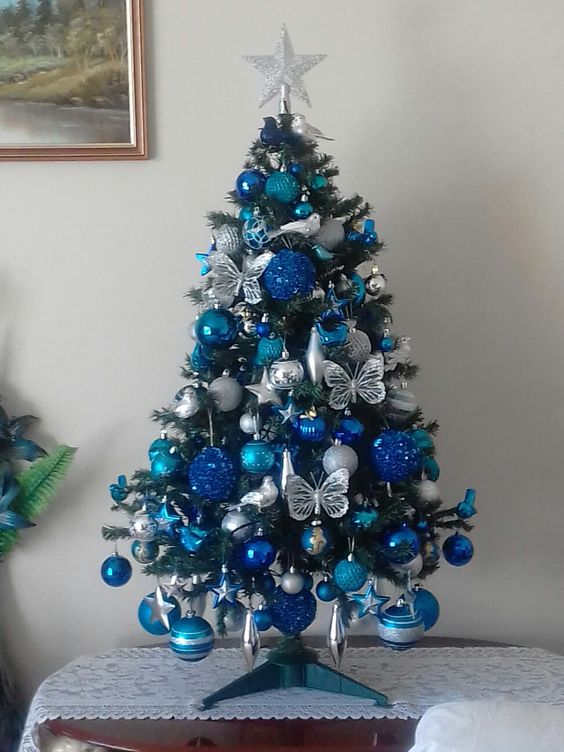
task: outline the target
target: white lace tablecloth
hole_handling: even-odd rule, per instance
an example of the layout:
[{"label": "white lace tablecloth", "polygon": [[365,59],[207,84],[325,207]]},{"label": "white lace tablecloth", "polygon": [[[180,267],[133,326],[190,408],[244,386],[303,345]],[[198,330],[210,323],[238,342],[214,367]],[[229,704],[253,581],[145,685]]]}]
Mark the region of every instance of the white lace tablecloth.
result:
[{"label": "white lace tablecloth", "polygon": [[[226,701],[207,711],[198,710],[200,699],[246,672],[239,649],[217,649],[205,660],[196,664],[184,663],[166,648],[117,649],[95,656],[81,657],[47,679],[39,688],[29,711],[20,752],[37,752],[37,732],[39,724],[56,719],[276,719],[331,719],[418,718],[431,706],[453,700],[498,699],[564,705],[564,658],[539,649],[510,647],[420,648],[405,652],[393,652],[386,648],[348,648],[341,668],[343,672],[388,695],[390,707],[376,707],[372,701],[313,690],[295,689],[271,691]],[[328,651],[321,651],[320,659],[330,665]]]}]

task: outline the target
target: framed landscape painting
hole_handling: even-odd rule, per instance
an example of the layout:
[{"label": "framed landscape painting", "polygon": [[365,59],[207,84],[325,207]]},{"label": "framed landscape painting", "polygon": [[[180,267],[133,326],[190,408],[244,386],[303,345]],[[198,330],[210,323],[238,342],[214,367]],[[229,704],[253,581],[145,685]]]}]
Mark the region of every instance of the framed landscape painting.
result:
[{"label": "framed landscape painting", "polygon": [[143,45],[143,17],[142,0],[0,0],[0,160],[143,159],[147,157]]}]

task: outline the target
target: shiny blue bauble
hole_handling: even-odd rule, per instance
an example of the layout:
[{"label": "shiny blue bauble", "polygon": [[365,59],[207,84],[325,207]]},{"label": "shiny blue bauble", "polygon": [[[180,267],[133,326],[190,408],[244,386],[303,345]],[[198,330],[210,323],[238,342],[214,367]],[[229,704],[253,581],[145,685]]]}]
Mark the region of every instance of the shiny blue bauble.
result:
[{"label": "shiny blue bauble", "polygon": [[393,337],[387,336],[380,339],[380,341],[377,348],[383,352],[389,352],[394,349],[395,341]]},{"label": "shiny blue bauble", "polygon": [[220,308],[211,308],[202,313],[197,319],[195,329],[197,338],[200,344],[206,346],[213,348],[228,348],[234,342],[237,337],[238,329],[238,323],[236,318],[229,310]]},{"label": "shiny blue bauble", "polygon": [[421,451],[425,451],[433,449],[434,443],[431,435],[423,429],[420,428],[409,431],[409,433],[412,438],[417,446]]},{"label": "shiny blue bauble", "polygon": [[413,603],[415,610],[418,612],[422,619],[425,631],[430,630],[438,621],[440,613],[440,606],[436,597],[429,591],[421,587],[416,590],[416,594]]},{"label": "shiny blue bauble", "polygon": [[245,245],[255,251],[260,251],[267,247],[271,241],[269,234],[269,230],[267,222],[263,217],[253,217],[245,222],[242,235]]},{"label": "shiny blue bauble", "polygon": [[301,202],[294,207],[292,211],[292,214],[295,219],[305,219],[313,213],[314,209],[310,202]]},{"label": "shiny blue bauble", "polygon": [[132,566],[128,559],[117,554],[114,554],[104,560],[101,566],[101,576],[103,581],[108,585],[112,587],[120,587],[124,585],[130,580],[132,573]]},{"label": "shiny blue bauble", "polygon": [[468,537],[457,532],[453,535],[449,536],[444,542],[442,547],[443,555],[447,562],[453,566],[459,567],[468,564],[472,558],[474,553],[474,548],[472,543]]},{"label": "shiny blue bauble", "polygon": [[152,442],[148,450],[149,459],[152,461],[158,457],[170,453],[170,451],[176,447],[175,442],[167,438],[165,433],[162,436]]},{"label": "shiny blue bauble", "polygon": [[355,307],[361,305],[365,299],[366,291],[366,286],[364,280],[357,272],[353,272],[350,276],[351,281],[353,289],[352,305]]},{"label": "shiny blue bauble", "polygon": [[273,621],[273,626],[285,635],[298,635],[311,625],[315,618],[317,606],[315,597],[307,588],[295,595],[287,594],[279,586],[275,591],[269,604]]},{"label": "shiny blue bauble", "polygon": [[327,428],[325,419],[318,415],[311,417],[302,414],[293,424],[293,428],[298,437],[303,441],[310,443],[317,443],[323,441],[326,435]]},{"label": "shiny blue bauble", "polygon": [[420,545],[417,533],[404,522],[400,527],[389,530],[384,534],[382,542],[385,552],[387,558],[395,564],[406,564],[410,562],[417,556],[420,551]]},{"label": "shiny blue bauble", "polygon": [[[142,600],[138,609],[138,618],[141,625],[146,631],[155,636],[162,636],[169,633],[170,630],[165,627],[159,619],[152,620],[152,612],[149,604]],[[177,600],[174,597],[164,596],[165,602],[174,606],[173,610],[168,612],[167,616],[171,627],[181,618],[181,609]],[[155,593],[148,594],[154,597]]]},{"label": "shiny blue bauble", "polygon": [[276,550],[271,542],[267,539],[261,536],[256,536],[243,543],[239,552],[239,556],[241,564],[246,570],[267,570],[275,560],[276,556]]},{"label": "shiny blue bauble", "polygon": [[282,338],[278,337],[273,338],[265,337],[261,337],[257,345],[256,353],[254,359],[255,364],[263,366],[268,365],[273,361],[279,359],[283,351],[284,347]]},{"label": "shiny blue bauble", "polygon": [[333,437],[341,441],[341,443],[351,446],[357,443],[361,439],[364,432],[364,426],[359,420],[352,416],[344,416],[339,422],[333,433]]},{"label": "shiny blue bauble", "polygon": [[438,480],[440,476],[440,468],[435,458],[431,456],[423,457],[422,468],[428,480],[434,481],[434,482]]},{"label": "shiny blue bauble", "polygon": [[175,446],[174,450],[167,454],[163,454],[152,459],[150,470],[151,477],[156,480],[165,480],[173,477],[179,473],[183,467],[183,459]]},{"label": "shiny blue bauble", "polygon": [[255,329],[256,329],[256,333],[259,337],[263,338],[267,338],[271,334],[272,328],[268,321],[262,321],[257,323]]},{"label": "shiny blue bauble", "polygon": [[249,169],[242,172],[238,177],[236,183],[236,192],[240,199],[249,200],[257,197],[262,194],[266,183],[266,176],[257,170]]},{"label": "shiny blue bauble", "polygon": [[314,557],[323,555],[331,546],[331,538],[326,528],[319,524],[316,525],[312,524],[306,527],[303,532],[300,539],[301,545],[305,552]]},{"label": "shiny blue bauble", "polygon": [[245,207],[240,210],[239,215],[238,215],[241,220],[245,221],[250,219],[254,216],[254,212],[253,208],[249,207]]},{"label": "shiny blue bauble", "polygon": [[315,284],[315,268],[309,257],[298,251],[293,251],[289,249],[283,249],[277,253],[267,266],[263,275],[263,282],[266,289],[273,299],[287,301],[298,295],[304,296],[310,294]]},{"label": "shiny blue bauble", "polygon": [[354,559],[347,558],[338,562],[333,571],[333,578],[335,585],[345,592],[350,592],[358,590],[364,585],[368,576],[368,573],[364,566]]},{"label": "shiny blue bauble", "polygon": [[198,371],[206,370],[213,365],[213,358],[209,350],[197,342],[190,357],[191,363],[193,368]]},{"label": "shiny blue bauble", "polygon": [[270,444],[258,438],[247,443],[242,447],[240,455],[241,465],[246,472],[254,474],[265,474],[271,469],[275,462],[275,453]]},{"label": "shiny blue bauble", "polygon": [[304,165],[300,163],[290,163],[288,166],[288,170],[294,177],[300,178],[304,175],[306,170]]},{"label": "shiny blue bauble", "polygon": [[266,631],[271,628],[273,621],[271,612],[269,608],[262,608],[254,611],[253,616],[256,626],[259,631]]},{"label": "shiny blue bauble", "polygon": [[300,191],[300,185],[294,176],[287,172],[275,172],[270,175],[266,181],[264,192],[268,197],[285,204],[289,204],[294,202],[298,196]]},{"label": "shiny blue bauble", "polygon": [[386,646],[399,651],[410,649],[420,640],[424,633],[424,627],[422,619],[417,610],[413,616],[408,605],[393,605],[381,612],[377,618],[377,624],[378,636]]},{"label": "shiny blue bauble", "polygon": [[412,437],[407,433],[391,429],[385,429],[374,440],[371,447],[371,460],[378,477],[383,481],[391,483],[401,482],[409,478],[419,469],[421,460],[420,452]]},{"label": "shiny blue bauble", "polygon": [[133,540],[131,547],[131,552],[134,559],[141,564],[149,564],[157,559],[159,552],[159,544],[154,540],[143,541],[139,540]]},{"label": "shiny blue bauble", "polygon": [[328,186],[328,179],[324,176],[320,174],[316,174],[311,177],[309,183],[310,187],[314,190],[322,190]]},{"label": "shiny blue bauble", "polygon": [[368,529],[377,521],[379,514],[377,510],[372,507],[362,507],[361,509],[357,509],[352,513],[351,520],[352,526],[357,530],[364,530]]},{"label": "shiny blue bauble", "polygon": [[217,447],[207,447],[194,458],[189,467],[188,474],[190,489],[199,496],[208,501],[225,501],[231,493],[236,483],[237,475],[232,458],[225,450]]},{"label": "shiny blue bauble", "polygon": [[321,580],[316,587],[316,592],[317,598],[321,601],[325,602],[329,602],[336,599],[338,595],[338,590],[332,582],[327,580]]},{"label": "shiny blue bauble", "polygon": [[187,616],[180,619],[172,626],[170,636],[170,648],[183,660],[194,662],[200,661],[209,655],[213,648],[214,644],[214,633],[212,628],[206,620],[198,616]]}]

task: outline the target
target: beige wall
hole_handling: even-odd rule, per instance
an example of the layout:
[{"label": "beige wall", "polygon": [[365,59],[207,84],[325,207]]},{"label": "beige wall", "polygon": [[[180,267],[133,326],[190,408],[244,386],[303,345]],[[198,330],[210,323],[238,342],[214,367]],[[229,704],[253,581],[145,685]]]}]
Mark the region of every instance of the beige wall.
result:
[{"label": "beige wall", "polygon": [[444,497],[454,503],[469,484],[477,486],[479,507],[475,562],[463,570],[444,567],[431,583],[443,606],[439,634],[494,638],[564,650],[564,504],[561,481],[564,453],[561,373],[564,367],[563,316],[564,5],[557,0],[354,0],[216,1],[148,0],[148,28],[152,161],[127,164],[3,164],[0,275],[0,389],[13,412],[33,411],[42,418],[42,441],[64,440],[81,448],[71,475],[54,507],[1,567],[1,632],[26,692],[50,672],[81,653],[148,641],[136,624],[136,605],[151,583],[139,574],[121,591],[102,585],[98,565],[111,548],[98,537],[102,522],[119,518],[110,514],[106,487],[119,474],[143,465],[156,428],[147,420],[152,409],[166,403],[179,385],[178,366],[187,347],[191,311],[182,293],[198,278],[193,252],[206,248],[205,210],[220,207],[261,121],[257,108],[260,76],[239,60],[243,53],[271,53],[282,20],[288,23],[297,52],[328,52],[330,57],[306,78],[314,106],[308,118],[332,137],[344,192],[360,191],[375,204],[378,227],[391,249],[380,263],[396,296],[397,332],[411,335],[423,373],[414,387],[427,414],[441,420],[440,456]]}]

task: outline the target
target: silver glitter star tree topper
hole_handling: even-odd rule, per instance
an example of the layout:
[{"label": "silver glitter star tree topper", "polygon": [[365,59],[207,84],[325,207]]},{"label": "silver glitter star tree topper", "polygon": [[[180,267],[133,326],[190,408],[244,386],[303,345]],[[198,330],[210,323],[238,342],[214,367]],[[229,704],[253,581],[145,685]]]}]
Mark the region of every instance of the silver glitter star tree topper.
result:
[{"label": "silver glitter star tree topper", "polygon": [[326,58],[326,54],[306,55],[296,55],[287,29],[284,23],[273,55],[259,55],[243,56],[244,61],[250,63],[265,76],[264,84],[259,103],[260,108],[276,96],[280,95],[280,114],[291,114],[290,100],[291,93],[311,107],[310,99],[302,77],[319,63]]}]

